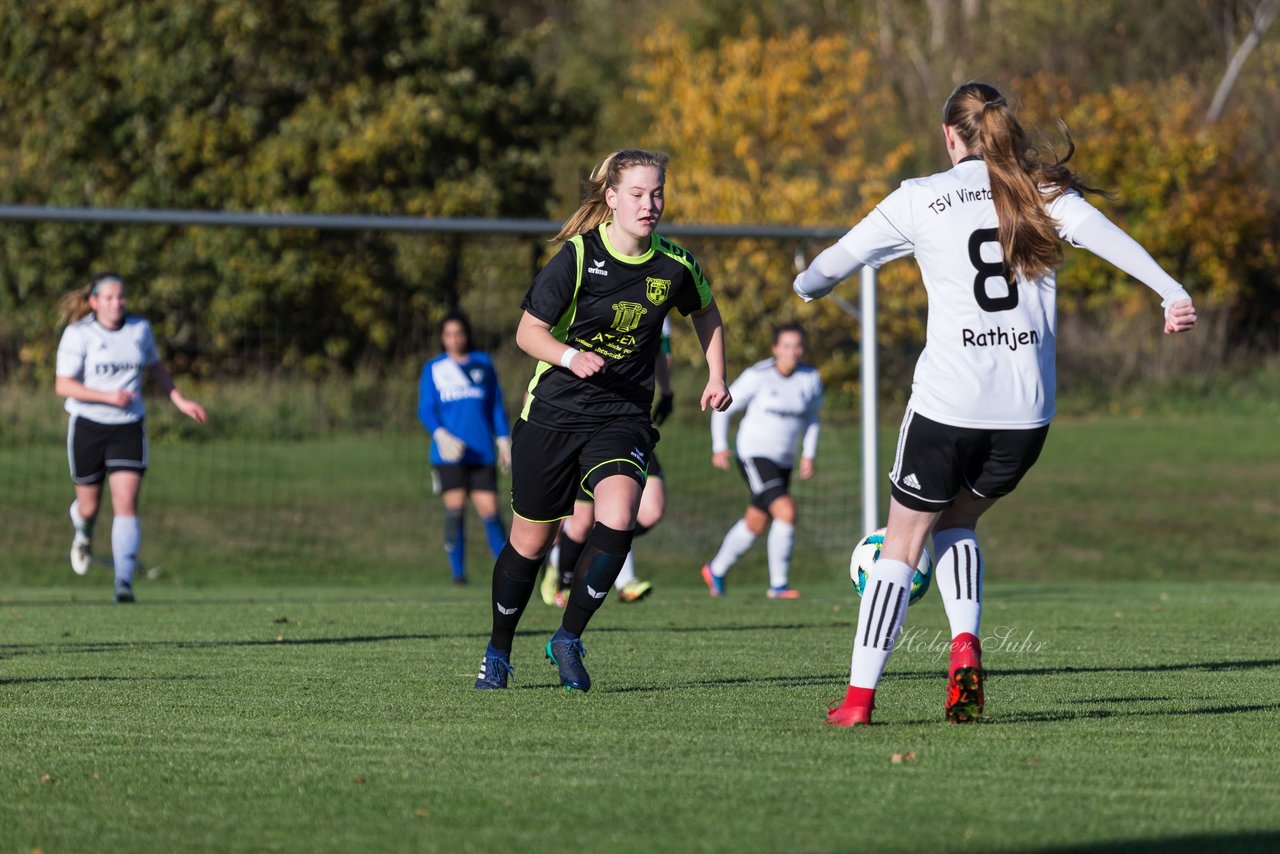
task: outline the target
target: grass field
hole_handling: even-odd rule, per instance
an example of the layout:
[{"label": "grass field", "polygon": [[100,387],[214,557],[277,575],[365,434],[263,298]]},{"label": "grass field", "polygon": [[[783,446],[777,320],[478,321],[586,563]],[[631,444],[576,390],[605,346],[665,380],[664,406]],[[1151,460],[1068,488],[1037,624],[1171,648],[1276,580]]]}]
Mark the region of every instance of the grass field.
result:
[{"label": "grass field", "polygon": [[[988,720],[974,727],[942,723],[943,663],[936,649],[946,623],[936,593],[917,605],[881,689],[875,727],[863,732],[827,730],[821,718],[845,686],[856,601],[847,584],[847,552],[858,536],[858,433],[837,423],[825,427],[817,478],[796,486],[801,518],[793,579],[805,597],[791,603],[766,600],[763,548],[733,568],[728,599],[710,601],[695,574],[742,508],[740,481],[708,467],[705,423],[669,430],[660,447],[671,493],[667,522],[639,544],[640,573],[656,581],[656,595],[636,607],[610,602],[586,635],[594,690],[565,695],[540,651],[559,614],[535,602],[516,639],[514,688],[496,696],[471,690],[488,631],[487,558],[472,522],[472,588],[446,586],[437,501],[429,494],[420,436],[375,435],[156,443],[143,496],[143,578],[136,607],[113,606],[107,570],[76,579],[67,566],[65,450],[53,441],[0,447],[0,626],[0,851],[169,850],[1063,851],[1280,850],[1279,658],[1274,637],[1280,598],[1280,470],[1274,413],[1226,409],[1147,416],[1063,417],[1054,424],[1044,456],[1013,499],[986,519]],[[109,540],[109,515],[100,520],[100,552]]]},{"label": "grass field", "polygon": [[[1043,455],[1012,500],[983,519],[983,536],[1002,578],[1275,578],[1280,571],[1280,453],[1276,452],[1276,413],[1239,413],[1228,410],[1148,417],[1060,418],[1053,426]],[[142,496],[143,565],[159,572],[159,586],[205,586],[231,582],[336,583],[407,582],[437,577],[441,570],[441,509],[429,490],[425,446],[422,435],[328,435],[302,440],[223,440],[155,444]],[[666,430],[658,450],[668,477],[668,517],[640,549],[640,571],[662,582],[683,580],[713,553],[725,531],[742,512],[747,493],[739,475],[711,468],[705,419]],[[65,513],[72,496],[63,444],[48,442],[0,447],[0,547],[7,584],[51,584],[66,580],[70,527]],[[822,581],[841,574],[860,534],[860,432],[835,421],[824,424],[816,477],[794,483],[800,514],[797,536],[796,582]],[[483,536],[473,514],[468,514],[475,572],[483,573]],[[763,547],[746,558],[739,574],[765,582]],[[895,442],[895,429],[885,428],[880,438],[882,470],[888,471]],[[109,540],[109,511],[98,523],[102,549]]]},{"label": "grass field", "polygon": [[154,589],[134,608],[87,601],[70,587],[9,590],[0,611],[0,845],[8,851],[161,850],[1072,851],[1274,851],[1280,844],[1280,745],[1273,735],[1280,703],[1280,659],[1273,644],[1280,591],[1266,583],[1172,581],[1040,583],[992,581],[987,611],[988,718],[965,727],[942,723],[943,666],[934,643],[945,622],[935,593],[913,608],[909,630],[882,684],[876,727],[862,731],[828,730],[820,720],[845,683],[855,603],[844,584],[811,585],[803,600],[777,603],[744,588],[713,602],[699,586],[670,584],[639,606],[609,602],[585,637],[595,686],[589,694],[566,694],[539,650],[559,616],[535,601],[515,642],[516,681],[507,693],[476,693],[471,687],[486,637],[488,598],[480,586],[283,587],[228,585],[200,593]]}]

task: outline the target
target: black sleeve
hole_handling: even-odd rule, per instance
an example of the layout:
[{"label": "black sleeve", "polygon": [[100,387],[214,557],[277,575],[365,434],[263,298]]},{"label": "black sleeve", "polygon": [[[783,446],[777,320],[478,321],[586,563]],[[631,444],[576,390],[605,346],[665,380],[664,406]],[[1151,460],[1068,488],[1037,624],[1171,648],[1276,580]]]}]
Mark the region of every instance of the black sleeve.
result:
[{"label": "black sleeve", "polygon": [[684,317],[700,310],[710,303],[710,288],[697,263],[690,257],[691,264],[676,300],[675,306]]},{"label": "black sleeve", "polygon": [[577,282],[577,262],[572,243],[565,243],[560,252],[556,254],[538,274],[521,303],[521,308],[540,320],[553,326],[558,322],[573,300]]}]

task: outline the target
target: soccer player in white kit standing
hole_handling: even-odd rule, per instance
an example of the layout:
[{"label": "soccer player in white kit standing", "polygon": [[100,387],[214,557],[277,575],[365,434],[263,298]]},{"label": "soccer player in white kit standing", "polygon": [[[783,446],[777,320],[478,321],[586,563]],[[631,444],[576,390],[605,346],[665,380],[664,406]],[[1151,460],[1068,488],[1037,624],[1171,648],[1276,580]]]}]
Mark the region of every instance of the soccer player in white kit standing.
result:
[{"label": "soccer player in white kit standing", "polygon": [[729,467],[728,433],[731,414],[745,408],[736,439],[738,465],[752,495],[743,517],[727,532],[716,555],[701,568],[702,576],[713,598],[725,594],[725,576],[729,569],[768,528],[767,552],[770,580],[768,598],[795,599],[800,594],[788,584],[797,512],[789,490],[797,442],[801,442],[800,478],[812,477],[819,435],[819,413],[825,392],[817,369],[803,362],[805,337],[800,326],[789,324],[775,328],[771,358],[759,362],[742,373],[729,388],[734,402],[726,411],[711,413],[712,465],[726,471]]},{"label": "soccer player in white kit standing", "polygon": [[1163,298],[1165,334],[1190,331],[1197,320],[1190,296],[1140,246],[1081,197],[1090,190],[1065,164],[1075,149],[1068,138],[1067,156],[1055,163],[1042,163],[1000,92],[986,83],[970,82],[957,87],[944,106],[942,130],[952,169],[905,182],[798,277],[793,288],[806,301],[821,297],[862,266],[877,268],[892,259],[915,255],[929,301],[926,343],[917,366],[890,476],[892,492],[884,547],[867,583],[854,638],[850,682],[844,701],[828,713],[827,722],[840,726],[870,725],[876,687],[904,623],[913,570],[932,530],[936,562],[934,574],[950,624],[952,639],[945,710],[948,721],[975,721],[984,710],[983,675],[979,637],[984,564],[976,533],[977,519],[1000,497],[1010,493],[1038,457],[1055,410],[1055,269],[1061,259],[1060,240],[1085,248],[1146,284]]},{"label": "soccer player in white kit standing", "polygon": [[203,424],[208,416],[201,405],[181,395],[158,355],[149,323],[143,318],[127,315],[124,280],[114,274],[99,274],[90,284],[67,295],[63,301],[63,318],[67,324],[57,352],[55,393],[67,400],[69,464],[77,496],[69,508],[74,534],[70,557],[73,571],[84,576],[91,565],[93,527],[99,510],[103,479],[109,482],[113,508],[112,543],[116,602],[133,603],[132,581],[141,539],[137,510],[142,477],[148,466],[147,438],[143,422],[142,375],[147,370],[160,389],[183,414]]}]

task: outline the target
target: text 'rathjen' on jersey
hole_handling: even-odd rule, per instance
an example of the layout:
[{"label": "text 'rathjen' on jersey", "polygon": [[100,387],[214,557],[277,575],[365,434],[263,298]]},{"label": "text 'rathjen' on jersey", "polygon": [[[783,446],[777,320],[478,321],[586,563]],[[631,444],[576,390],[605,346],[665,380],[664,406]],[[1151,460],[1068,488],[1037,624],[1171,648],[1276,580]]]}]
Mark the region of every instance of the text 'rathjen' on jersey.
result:
[{"label": "text 'rathjen' on jersey", "polygon": [[538,362],[521,417],[544,428],[572,431],[593,429],[610,420],[632,417],[647,418],[653,397],[655,359],[659,354],[663,322],[673,307],[686,316],[711,304],[711,290],[693,255],[664,237],[653,233],[648,250],[640,256],[627,256],[612,248],[607,237],[605,225],[569,240],[537,276],[520,307],[551,326],[552,336],[579,350],[595,352],[606,359],[606,370],[584,381],[564,367]]}]

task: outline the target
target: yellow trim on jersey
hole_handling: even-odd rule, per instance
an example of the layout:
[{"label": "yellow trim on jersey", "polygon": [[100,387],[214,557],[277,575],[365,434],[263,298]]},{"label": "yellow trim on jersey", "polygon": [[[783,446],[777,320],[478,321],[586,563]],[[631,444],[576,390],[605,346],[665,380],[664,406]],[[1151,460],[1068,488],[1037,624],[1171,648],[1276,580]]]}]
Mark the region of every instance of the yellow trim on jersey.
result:
[{"label": "yellow trim on jersey", "polygon": [[648,261],[653,256],[656,246],[656,234],[651,234],[649,249],[641,256],[630,256],[615,250],[609,240],[606,227],[612,221],[607,221],[598,227],[602,242],[606,250],[616,259],[627,263],[638,264]]},{"label": "yellow trim on jersey", "polygon": [[[578,294],[581,288],[583,276],[583,266],[585,250],[581,235],[575,235],[567,241],[575,247],[576,265],[576,275],[574,293],[570,304],[550,332],[558,341],[566,342],[568,329],[572,326],[578,306]],[[519,417],[527,421],[534,396],[534,390],[541,377],[553,365],[540,360],[537,365],[526,392],[524,404]]]},{"label": "yellow trim on jersey", "polygon": [[712,295],[710,287],[696,259],[683,247],[666,237],[655,233],[653,237],[653,244],[655,249],[682,264],[691,274],[700,297],[700,309],[706,308],[712,302]]}]

